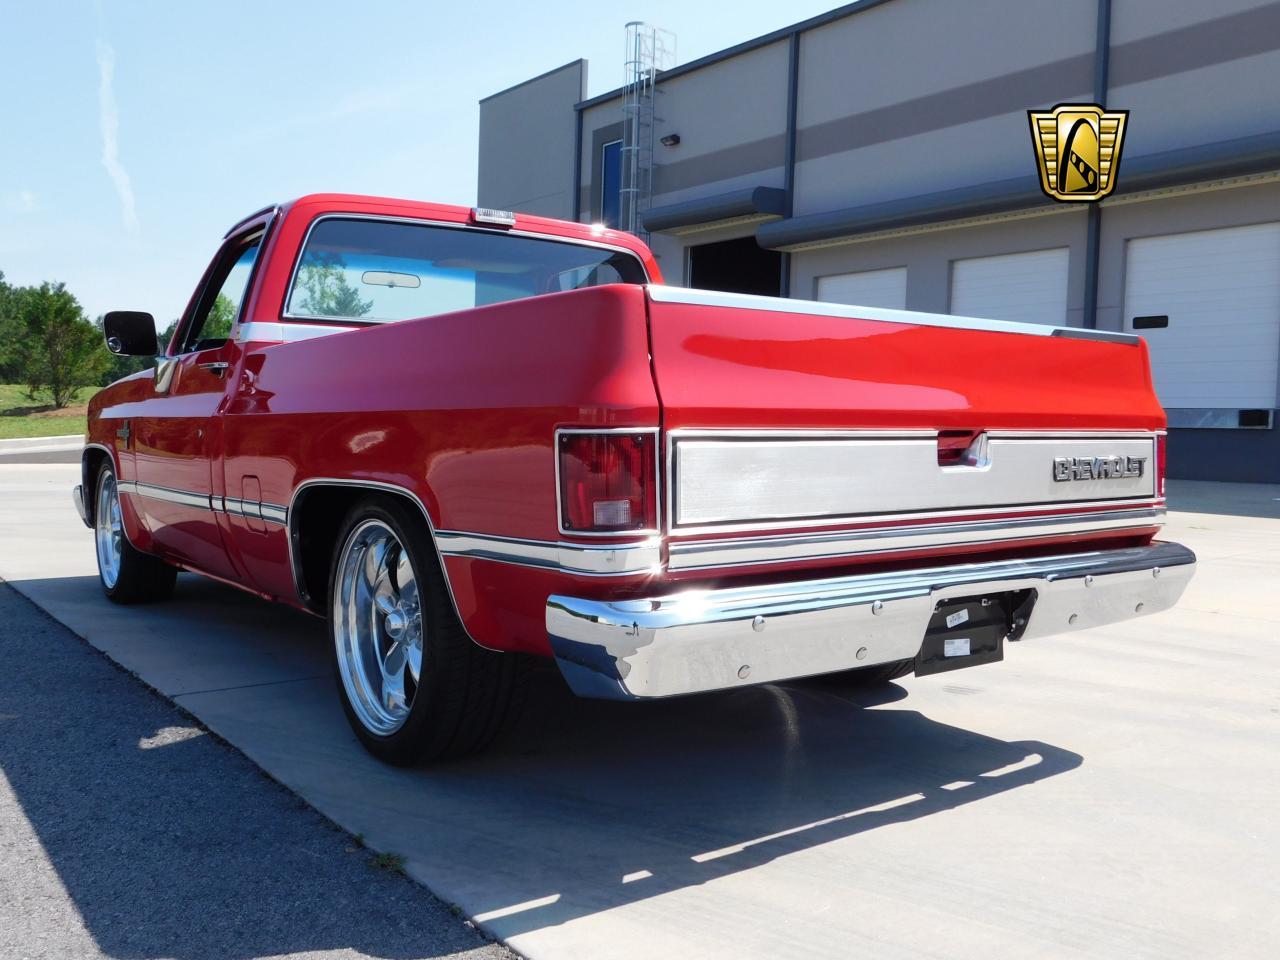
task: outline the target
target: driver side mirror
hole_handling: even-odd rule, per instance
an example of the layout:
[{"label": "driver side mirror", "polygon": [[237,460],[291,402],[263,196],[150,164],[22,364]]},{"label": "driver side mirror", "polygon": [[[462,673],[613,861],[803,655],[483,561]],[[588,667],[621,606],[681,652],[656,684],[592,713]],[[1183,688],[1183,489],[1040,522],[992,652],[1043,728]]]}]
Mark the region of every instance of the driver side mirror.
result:
[{"label": "driver side mirror", "polygon": [[159,351],[154,318],[150,313],[133,311],[112,311],[105,314],[103,322],[103,330],[108,350],[114,354],[124,356],[138,356],[155,357]]}]

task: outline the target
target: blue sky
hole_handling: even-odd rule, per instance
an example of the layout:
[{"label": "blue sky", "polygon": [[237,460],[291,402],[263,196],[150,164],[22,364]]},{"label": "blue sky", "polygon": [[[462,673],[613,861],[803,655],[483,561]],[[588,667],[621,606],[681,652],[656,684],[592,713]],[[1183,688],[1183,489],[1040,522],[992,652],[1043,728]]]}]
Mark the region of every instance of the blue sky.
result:
[{"label": "blue sky", "polygon": [[475,195],[478,99],[581,56],[590,60],[590,94],[603,92],[621,83],[625,21],[643,19],[676,32],[681,63],[832,8],[835,0],[738,0],[728,18],[722,4],[651,0],[636,3],[486,2],[219,2],[54,0],[6,5],[0,43],[0,267],[11,284],[65,281],[92,316],[114,308],[149,310],[162,325],[179,314],[224,230],[235,220],[264,204],[314,191],[348,191],[472,204]]}]

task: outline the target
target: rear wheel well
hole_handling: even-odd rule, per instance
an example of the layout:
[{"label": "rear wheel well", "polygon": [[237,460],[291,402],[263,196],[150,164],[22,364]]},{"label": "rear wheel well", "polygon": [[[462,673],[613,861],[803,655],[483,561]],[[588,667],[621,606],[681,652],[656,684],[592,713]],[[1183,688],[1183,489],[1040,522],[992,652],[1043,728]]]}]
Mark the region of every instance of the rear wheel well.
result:
[{"label": "rear wheel well", "polygon": [[[353,504],[360,499],[375,496],[411,504],[415,513],[422,517],[421,505],[410,495],[383,488],[341,484],[316,484],[304,488],[295,498],[288,515],[290,547],[296,583],[302,600],[312,611],[327,616],[327,594],[331,561],[344,519]],[[427,534],[434,541],[434,535],[428,524]]]}]

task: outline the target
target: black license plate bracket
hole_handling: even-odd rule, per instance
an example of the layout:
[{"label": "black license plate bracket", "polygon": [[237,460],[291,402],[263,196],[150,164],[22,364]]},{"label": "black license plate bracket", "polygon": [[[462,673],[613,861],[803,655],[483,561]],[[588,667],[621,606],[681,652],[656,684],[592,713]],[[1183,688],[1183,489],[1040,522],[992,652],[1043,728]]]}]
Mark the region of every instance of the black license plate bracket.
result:
[{"label": "black license plate bracket", "polygon": [[929,675],[1003,660],[1005,639],[1016,640],[1025,628],[1035,595],[1033,589],[993,593],[946,600],[938,603],[928,625],[920,650],[916,656],[915,671],[917,676]]}]

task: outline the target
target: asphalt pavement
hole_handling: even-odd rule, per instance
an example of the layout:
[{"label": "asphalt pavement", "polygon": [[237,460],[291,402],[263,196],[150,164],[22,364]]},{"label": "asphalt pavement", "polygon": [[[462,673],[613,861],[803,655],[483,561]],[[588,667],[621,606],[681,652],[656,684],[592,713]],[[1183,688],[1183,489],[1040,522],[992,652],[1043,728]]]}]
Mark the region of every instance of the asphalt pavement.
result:
[{"label": "asphalt pavement", "polygon": [[[404,855],[406,872],[531,960],[922,958],[987,960],[991,957],[1186,960],[1273,957],[1280,938],[1280,818],[1280,550],[1280,486],[1174,483],[1168,536],[1197,550],[1200,570],[1177,609],[1102,629],[1011,645],[1004,662],[941,676],[905,679],[872,696],[830,680],[779,684],[657,703],[623,704],[575,700],[552,671],[539,674],[518,722],[487,755],[416,771],[387,768],[365,755],[346,726],[328,669],[320,621],[197,577],[182,575],[172,602],[128,610],[105,603],[95,578],[92,538],[70,507],[75,466],[0,464],[0,577],[188,712],[324,815],[379,849]],[[207,909],[199,859],[151,861],[133,877],[134,848],[81,840],[74,854],[50,858],[49,873],[90,932],[111,928],[112,909],[138,916],[145,903],[103,908],[116,884],[80,881],[81,876],[119,876],[143,890],[159,875]],[[310,892],[306,861],[263,855],[253,870],[228,877],[231,916],[253,910],[277,875]],[[50,793],[13,787],[33,836],[52,851],[62,823]],[[50,763],[47,777],[61,784],[81,781],[85,805],[120,806],[111,778],[87,778],[71,759]],[[61,670],[37,671],[24,684],[47,711],[68,710]],[[128,750],[135,766],[209,742],[203,736],[154,751]],[[264,842],[252,809],[236,808],[224,818]],[[325,942],[258,942],[259,952],[326,948]],[[176,801],[156,782],[162,802],[137,819],[140,829]],[[131,745],[158,734],[159,722],[128,731]],[[111,717],[114,693],[95,691],[96,709]],[[116,956],[168,955],[165,943],[153,951],[114,948]],[[376,954],[380,943],[331,940]]]},{"label": "asphalt pavement", "polygon": [[250,958],[255,956],[510,959],[510,951],[486,941],[443,903],[271,779],[234,749],[208,733],[191,718],[5,585],[0,585],[0,955],[4,958]]}]

